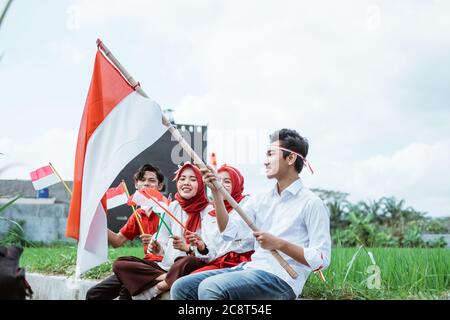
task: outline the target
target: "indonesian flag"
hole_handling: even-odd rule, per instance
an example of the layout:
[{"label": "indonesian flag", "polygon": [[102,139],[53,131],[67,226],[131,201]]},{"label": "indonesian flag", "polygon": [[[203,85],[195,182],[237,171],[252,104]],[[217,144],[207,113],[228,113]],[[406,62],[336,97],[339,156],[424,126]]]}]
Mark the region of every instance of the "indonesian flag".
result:
[{"label": "indonesian flag", "polygon": [[107,209],[111,209],[127,203],[128,199],[124,184],[124,182],[121,182],[118,187],[114,188],[110,188],[106,193],[107,205]]},{"label": "indonesian flag", "polygon": [[145,188],[135,192],[131,199],[131,203],[156,212],[161,213],[165,211],[160,207],[163,206],[166,210],[168,205],[168,200],[157,190],[153,188]]},{"label": "indonesian flag", "polygon": [[73,192],[66,229],[65,235],[78,240],[78,245],[76,271],[76,277],[107,260],[107,229],[105,193],[118,174],[130,161],[160,138],[167,129],[162,123],[162,113],[158,104],[151,100],[140,95],[126,80],[114,65],[98,50],[96,56],[92,78],[80,126],[76,151]]},{"label": "indonesian flag", "polygon": [[32,183],[35,190],[39,190],[43,189],[60,182],[59,178],[58,177],[55,173],[50,165],[48,165],[31,172],[30,174]]}]

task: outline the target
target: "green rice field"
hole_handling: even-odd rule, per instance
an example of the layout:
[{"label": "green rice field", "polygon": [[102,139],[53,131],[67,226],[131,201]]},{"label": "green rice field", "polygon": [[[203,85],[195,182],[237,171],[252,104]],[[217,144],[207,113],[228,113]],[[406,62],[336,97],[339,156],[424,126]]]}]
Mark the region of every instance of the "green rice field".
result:
[{"label": "green rice field", "polygon": [[[327,282],[322,281],[318,274],[311,274],[306,284],[301,297],[305,299],[450,299],[450,249],[394,248],[334,248],[332,252],[332,259],[330,267],[323,272]],[[57,247],[25,248],[21,261],[21,266],[25,267],[27,271],[52,274],[73,275],[76,261],[76,247],[61,246]],[[142,258],[143,250],[139,247],[124,247],[109,250],[109,262],[91,270],[84,275],[85,278],[100,279],[108,276],[111,272],[111,262],[118,257],[132,255]],[[373,260],[368,255],[372,252]],[[377,266],[372,266],[374,261]]]}]

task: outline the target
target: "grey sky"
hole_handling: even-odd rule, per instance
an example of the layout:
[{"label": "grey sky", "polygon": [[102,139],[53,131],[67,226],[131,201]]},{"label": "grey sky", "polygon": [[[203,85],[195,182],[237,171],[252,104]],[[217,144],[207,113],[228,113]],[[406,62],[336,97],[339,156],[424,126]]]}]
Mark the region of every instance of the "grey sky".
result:
[{"label": "grey sky", "polygon": [[450,125],[449,91],[450,79],[450,3],[445,1],[164,1],[27,1],[15,0],[0,32],[0,51],[6,53],[0,65],[1,119],[0,151],[8,155],[0,163],[19,161],[22,165],[4,173],[2,178],[27,178],[30,171],[52,160],[66,178],[71,180],[77,131],[92,71],[96,38],[100,36],[149,94],[163,107],[176,109],[175,120],[209,125],[210,133],[209,150],[217,152],[219,161],[237,165],[245,173],[247,192],[254,193],[273,185],[261,172],[267,133],[281,127],[293,128],[309,138],[311,145],[309,158],[316,172],[313,176],[306,171],[302,174],[309,186],[350,192],[353,199],[369,199],[392,195],[406,200],[407,204],[436,216],[450,215]]}]

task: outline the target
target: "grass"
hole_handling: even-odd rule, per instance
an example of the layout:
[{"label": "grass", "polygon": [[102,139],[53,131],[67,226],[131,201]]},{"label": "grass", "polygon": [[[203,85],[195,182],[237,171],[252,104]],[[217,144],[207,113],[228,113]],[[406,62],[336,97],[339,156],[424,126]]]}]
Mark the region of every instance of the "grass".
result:
[{"label": "grass", "polygon": [[[27,271],[51,274],[56,274],[70,276],[75,273],[76,255],[76,246],[59,246],[55,247],[26,247],[20,261],[21,266],[25,267]],[[105,263],[85,273],[82,278],[101,279],[111,274],[111,265],[114,260],[121,256],[132,256],[143,257],[143,251],[142,247],[123,247],[115,249],[110,247],[108,254],[108,262]]]},{"label": "grass", "polygon": [[[350,267],[349,263],[359,248],[334,248],[332,252],[332,262],[330,267],[323,272],[327,283],[321,282],[317,274],[311,275],[304,288],[301,298],[320,299],[450,299],[450,250],[446,249],[392,248],[381,248],[361,249]],[[76,247],[61,246],[50,248],[26,248],[20,262],[28,271],[44,273],[67,275],[73,275],[76,258]],[[111,272],[111,262],[118,257],[132,255],[142,258],[143,252],[142,247],[123,247],[115,249],[109,249],[109,262],[91,270],[84,275],[85,278],[100,279],[108,276]],[[377,289],[367,289],[367,279],[373,273],[367,273],[367,269],[372,263],[367,253],[368,251],[372,252],[376,263],[380,267],[381,281],[381,287]]]},{"label": "grass", "polygon": [[[310,276],[303,291],[303,297],[308,298],[333,299],[450,299],[450,250],[446,249],[398,248],[373,248],[360,250],[350,268],[349,263],[358,248],[335,248],[332,253],[332,259],[331,266],[323,272],[327,282],[322,283],[317,275]],[[367,252],[371,251],[375,260],[380,269],[381,283],[380,289],[368,289],[367,280],[373,273],[367,273],[368,268],[372,263]],[[348,277],[344,278],[348,270]]]}]

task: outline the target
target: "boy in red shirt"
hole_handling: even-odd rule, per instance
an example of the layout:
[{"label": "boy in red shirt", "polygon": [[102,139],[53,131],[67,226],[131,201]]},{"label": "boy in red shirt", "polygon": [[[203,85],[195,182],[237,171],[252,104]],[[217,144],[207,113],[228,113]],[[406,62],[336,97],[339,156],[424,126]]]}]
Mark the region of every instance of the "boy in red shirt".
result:
[{"label": "boy in red shirt", "polygon": [[[126,242],[134,239],[139,236],[144,246],[144,260],[162,261],[162,256],[155,255],[147,252],[147,247],[150,242],[152,236],[157,230],[159,222],[159,217],[153,211],[147,211],[142,208],[136,210],[140,218],[140,222],[144,231],[142,235],[134,214],[131,214],[126,224],[116,233],[108,229],[108,243],[115,248],[122,246]],[[119,296],[119,300],[128,300],[132,297],[114,274],[88,290],[86,297],[87,300],[112,300]],[[138,169],[134,176],[135,188],[138,190],[149,187],[157,189],[159,191],[163,191],[164,187],[164,176],[158,168],[149,164],[145,164]]]}]

